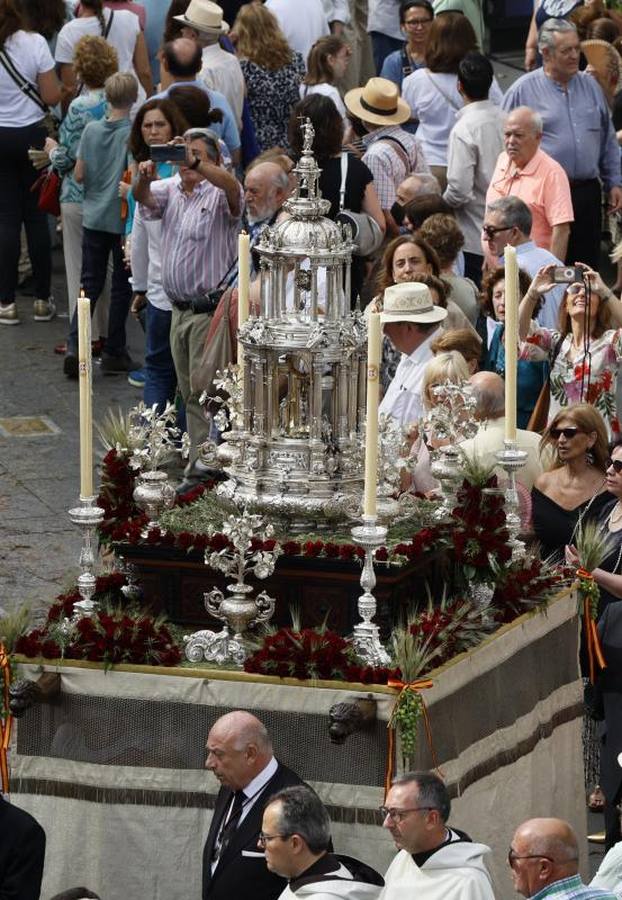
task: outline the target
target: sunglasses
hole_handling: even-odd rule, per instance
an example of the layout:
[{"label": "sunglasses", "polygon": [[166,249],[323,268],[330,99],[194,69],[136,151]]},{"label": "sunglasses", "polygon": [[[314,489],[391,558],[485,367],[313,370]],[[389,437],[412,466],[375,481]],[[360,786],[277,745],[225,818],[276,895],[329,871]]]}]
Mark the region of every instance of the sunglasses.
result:
[{"label": "sunglasses", "polygon": [[550,429],[550,435],[554,440],[558,440],[562,435],[567,439],[573,439],[577,434],[582,433],[581,430],[576,427],[567,427],[561,428],[555,427]]},{"label": "sunglasses", "polygon": [[483,225],[482,230],[483,234],[488,238],[493,238],[495,234],[497,234],[507,230],[512,230],[513,226],[508,226],[496,227],[488,225]]},{"label": "sunglasses", "polygon": [[622,473],[622,459],[616,459],[608,458],[605,463],[606,469],[613,468],[617,475]]}]

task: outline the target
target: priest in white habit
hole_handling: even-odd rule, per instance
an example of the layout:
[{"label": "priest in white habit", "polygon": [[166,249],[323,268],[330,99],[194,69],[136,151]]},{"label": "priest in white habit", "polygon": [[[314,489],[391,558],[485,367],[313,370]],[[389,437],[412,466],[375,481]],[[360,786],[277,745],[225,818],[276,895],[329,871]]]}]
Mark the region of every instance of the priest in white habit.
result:
[{"label": "priest in white habit", "polygon": [[448,826],[450,799],[444,782],[433,772],[412,772],[405,775],[393,782],[382,810],[385,816],[383,826],[389,830],[399,851],[385,875],[385,886],[379,900],[490,900],[494,900],[492,881],[484,860],[485,856],[491,852],[488,846],[474,842],[463,832]]}]

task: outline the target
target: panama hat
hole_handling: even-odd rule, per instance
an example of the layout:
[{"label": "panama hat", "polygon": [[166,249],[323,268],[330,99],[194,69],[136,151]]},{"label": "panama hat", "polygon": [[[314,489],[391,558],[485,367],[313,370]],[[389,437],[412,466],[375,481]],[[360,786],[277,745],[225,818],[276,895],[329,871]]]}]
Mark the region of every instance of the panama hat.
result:
[{"label": "panama hat", "polygon": [[622,74],[622,58],[614,46],[606,41],[598,39],[591,39],[581,42],[580,48],[588,63],[594,70],[599,79],[616,92],[618,88]]},{"label": "panama hat", "polygon": [[411,118],[411,111],[409,105],[400,98],[397,86],[386,78],[374,77],[369,79],[363,88],[355,88],[346,93],[344,100],[348,110],[363,121],[379,125],[401,124]]},{"label": "panama hat", "polygon": [[173,17],[183,24],[200,32],[211,34],[223,34],[229,32],[229,25],[223,19],[223,12],[222,8],[210,0],[191,0],[185,14]]},{"label": "panama hat", "polygon": [[380,315],[381,322],[406,322],[426,324],[440,322],[447,318],[447,310],[442,307],[434,305],[431,293],[426,285],[416,282],[407,282],[390,286],[385,290],[383,300],[383,308]]}]

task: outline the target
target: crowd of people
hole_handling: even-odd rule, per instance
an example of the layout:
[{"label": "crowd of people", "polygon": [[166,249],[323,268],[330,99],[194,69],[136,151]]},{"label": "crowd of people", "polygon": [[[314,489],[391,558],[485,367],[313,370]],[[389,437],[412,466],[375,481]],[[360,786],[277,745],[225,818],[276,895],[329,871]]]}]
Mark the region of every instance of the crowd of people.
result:
[{"label": "crowd of people", "polygon": [[[503,94],[484,51],[481,5],[473,0],[370,0],[366,24],[353,0],[222,0],[173,0],[163,6],[152,0],[0,0],[0,325],[17,326],[28,311],[15,294],[26,271],[32,275],[34,321],[48,323],[66,305],[70,323],[65,342],[56,346],[66,378],[78,377],[76,300],[81,290],[91,299],[94,355],[100,355],[102,374],[128,377],[151,407],[177,399],[179,420],[190,436],[190,456],[180,494],[210,475],[199,451],[215,428],[198,401],[218,317],[229,316],[235,333],[239,230],[250,234],[251,305],[261,315],[258,262],[252,251],[264,228],[288,215],[286,202],[296,183],[295,168],[302,151],[301,120],[309,119],[329,217],[365,213],[376,240],[353,255],[350,301],[380,312],[384,328],[381,413],[395,418],[411,435],[410,490],[435,493],[430,459],[443,442],[428,425],[445,383],[468,384],[476,402],[477,435],[461,434],[459,418],[453,440],[492,463],[503,442],[505,409],[505,245],[515,248],[519,268],[518,443],[528,460],[519,475],[524,518],[540,541],[543,554],[577,565],[577,536],[583,521],[598,520],[610,534],[613,550],[592,574],[600,589],[600,624],[605,655],[612,657],[601,686],[601,715],[607,727],[599,774],[596,739],[586,735],[586,784],[605,811],[608,848],[621,839],[618,804],[622,790],[616,704],[617,602],[622,596],[622,457],[617,377],[622,353],[622,264],[610,288],[600,274],[606,231],[618,242],[622,195],[621,18],[596,0],[583,4],[537,4],[527,42],[526,71]],[[441,783],[419,773],[392,787],[384,820],[402,851],[387,875],[386,896],[405,890],[417,872],[466,866],[486,882],[482,850],[446,825],[449,805]],[[383,881],[332,857],[324,810],[315,796],[285,781],[248,846],[266,848],[259,865],[290,879],[289,893],[317,892],[306,870],[323,879],[365,882],[364,896],[376,895]],[[518,829],[509,856],[517,891],[541,897],[559,881],[570,881],[556,896],[597,896],[577,892],[576,838],[563,822],[539,819]],[[214,819],[205,869],[205,897],[236,892],[220,877],[223,834],[238,814],[226,793]],[[51,296],[51,233],[62,236],[67,296]],[[144,367],[129,355],[125,326],[131,313],[145,328]],[[222,783],[237,792],[243,787],[224,775]],[[218,753],[207,741],[216,774]],[[247,860],[234,878],[246,878]]]},{"label": "crowd of people", "polygon": [[[393,782],[379,811],[378,823],[389,832],[398,852],[383,876],[365,861],[341,854],[332,839],[329,812],[313,789],[274,755],[271,738],[263,723],[247,711],[235,710],[216,719],[207,737],[205,766],[221,783],[203,850],[202,900],[251,900],[330,900],[398,900],[415,895],[420,900],[494,900],[495,892],[488,868],[492,849],[450,823],[451,801],[447,786],[437,773],[428,771],[407,772]],[[580,898],[584,900],[616,900],[622,888],[622,857],[617,847],[608,854],[590,885],[585,885],[579,874],[579,843],[570,824],[557,818],[534,818],[517,825],[507,856],[513,890],[526,898]],[[46,835],[37,822],[28,814],[0,800],[0,896],[22,900],[38,900],[45,857]],[[56,895],[52,900],[98,900],[98,895],[83,886]]]}]

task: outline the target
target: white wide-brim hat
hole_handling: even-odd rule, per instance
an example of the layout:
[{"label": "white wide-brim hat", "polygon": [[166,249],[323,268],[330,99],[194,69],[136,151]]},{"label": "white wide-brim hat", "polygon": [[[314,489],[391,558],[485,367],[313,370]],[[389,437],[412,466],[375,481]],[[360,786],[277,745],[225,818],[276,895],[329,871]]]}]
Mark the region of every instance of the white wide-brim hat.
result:
[{"label": "white wide-brim hat", "polygon": [[400,98],[397,86],[390,80],[379,77],[374,77],[369,79],[365,86],[361,88],[355,88],[347,92],[343,100],[348,110],[363,121],[380,125],[400,124],[410,119],[411,111],[407,102]]},{"label": "white wide-brim hat", "polygon": [[210,0],[191,0],[185,14],[173,17],[182,24],[201,32],[218,35],[227,33],[229,30],[229,26],[223,19],[223,12],[222,8]]},{"label": "white wide-brim hat", "polygon": [[405,282],[388,287],[385,291],[383,297],[383,308],[380,315],[380,319],[382,323],[399,322],[408,322],[424,324],[442,322],[447,316],[447,309],[434,305],[432,295],[427,286],[417,282]]}]

